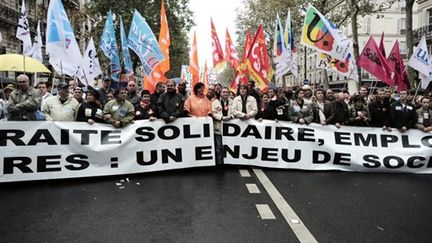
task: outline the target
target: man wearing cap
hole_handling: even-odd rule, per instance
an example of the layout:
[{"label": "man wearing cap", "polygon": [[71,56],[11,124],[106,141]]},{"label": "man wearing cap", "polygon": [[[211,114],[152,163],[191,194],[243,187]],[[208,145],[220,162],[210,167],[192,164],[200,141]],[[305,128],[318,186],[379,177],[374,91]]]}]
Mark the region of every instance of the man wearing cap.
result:
[{"label": "man wearing cap", "polygon": [[9,120],[15,121],[36,120],[36,116],[35,114],[40,105],[41,100],[39,91],[30,86],[30,81],[28,75],[22,74],[16,78],[17,82],[17,89],[13,91],[10,95],[8,102],[8,111],[10,115]]},{"label": "man wearing cap", "polygon": [[45,115],[47,121],[75,121],[76,116],[80,105],[76,99],[69,93],[68,84],[62,83],[57,86],[58,91],[57,95],[49,98],[44,102],[42,107],[42,111]]},{"label": "man wearing cap", "polygon": [[115,90],[110,87],[111,85],[112,79],[108,77],[107,77],[103,79],[102,87],[98,90],[99,92],[99,99],[102,103],[104,105],[108,102],[107,95],[110,93],[115,93]]},{"label": "man wearing cap", "polygon": [[86,99],[81,104],[78,110],[76,121],[85,122],[87,122],[91,125],[97,122],[100,123],[104,123],[103,116],[103,112],[101,104],[99,100],[99,92],[90,86],[88,86],[88,90],[86,94]]},{"label": "man wearing cap", "polygon": [[307,105],[311,105],[313,104],[312,95],[313,97],[313,92],[311,86],[307,85],[304,85],[302,88],[304,92],[304,97],[303,99],[305,104]]},{"label": "man wearing cap", "polygon": [[11,92],[15,90],[15,86],[12,84],[8,84],[3,90],[0,94],[0,121],[5,121],[9,118],[8,107],[8,100],[10,96]]},{"label": "man wearing cap", "polygon": [[73,96],[78,102],[79,103],[81,104],[83,101],[84,100],[83,95],[83,91],[81,87],[75,87],[73,91]]}]

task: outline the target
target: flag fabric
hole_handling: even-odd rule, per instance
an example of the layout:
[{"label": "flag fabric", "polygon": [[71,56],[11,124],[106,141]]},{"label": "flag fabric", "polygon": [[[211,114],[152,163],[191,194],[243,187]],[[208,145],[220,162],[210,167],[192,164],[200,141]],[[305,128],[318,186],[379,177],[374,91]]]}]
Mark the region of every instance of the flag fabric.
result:
[{"label": "flag fabric", "polygon": [[414,69],[418,71],[424,75],[429,76],[431,72],[431,69],[429,63],[429,56],[425,35],[423,35],[419,43],[415,49],[407,64],[408,65]]},{"label": "flag fabric", "polygon": [[282,55],[283,52],[287,50],[285,50],[284,36],[280,19],[278,14],[277,14],[275,22],[274,38],[273,49],[273,57],[277,57]]},{"label": "flag fabric", "polygon": [[160,20],[161,24],[160,29],[158,42],[162,52],[164,56],[164,60],[160,64],[156,66],[152,72],[149,77],[144,76],[144,87],[151,92],[155,91],[155,86],[157,82],[166,82],[167,80],[165,73],[170,70],[170,60],[169,55],[170,39],[168,23],[165,11],[164,3],[162,0],[161,7],[161,13]]},{"label": "flag fabric", "polygon": [[431,57],[429,56],[425,35],[423,35],[419,43],[415,49],[407,64],[407,65],[411,67],[419,72],[419,77],[421,80],[421,87],[426,90],[431,80],[432,82],[432,70]]},{"label": "flag fabric", "polygon": [[237,51],[234,45],[229,33],[228,28],[226,29],[225,48],[225,60],[228,61],[235,70],[238,69],[240,62]]},{"label": "flag fabric", "polygon": [[49,61],[58,74],[66,74],[70,76],[74,76],[77,74],[82,63],[82,56],[77,42],[71,25],[63,6],[61,0],[51,0],[49,4],[48,11],[46,41],[46,53],[50,55]]},{"label": "flag fabric", "polygon": [[100,47],[107,58],[110,59],[111,76],[115,81],[119,81],[120,77],[121,69],[118,50],[117,43],[113,21],[111,9],[107,14],[106,20],[101,39],[100,43]]},{"label": "flag fabric", "polygon": [[207,59],[204,64],[204,68],[202,77],[201,82],[206,86],[204,86],[205,88],[204,93],[207,94],[209,82],[208,77],[208,72],[207,63]]},{"label": "flag fabric", "polygon": [[42,49],[42,38],[40,30],[40,21],[38,21],[37,29],[35,38],[34,39],[32,50],[32,58],[42,63],[43,62]]},{"label": "flag fabric", "polygon": [[214,24],[211,18],[210,17],[211,23],[211,31],[212,49],[213,65],[216,69],[220,69],[225,63],[223,51],[217,34]]},{"label": "flag fabric", "polygon": [[390,69],[391,72],[393,72],[393,79],[395,83],[397,86],[397,91],[405,90],[410,87],[409,86],[408,77],[406,69],[404,63],[400,54],[399,42],[397,39],[387,59]]},{"label": "flag fabric", "polygon": [[386,57],[386,54],[384,42],[384,32],[382,32],[382,35],[380,40],[379,49],[383,56]]},{"label": "flag fabric", "polygon": [[316,65],[317,68],[322,68],[339,74],[347,78],[348,79],[352,79],[358,81],[357,68],[356,64],[354,60],[351,56],[347,59],[345,61],[341,61],[330,56],[324,53],[319,53]]},{"label": "flag fabric", "polygon": [[94,43],[93,38],[91,37],[86,49],[85,53],[84,53],[82,66],[80,70],[78,78],[80,79],[82,83],[90,86],[95,87],[94,80],[96,77],[102,74],[99,61],[97,56],[97,52]]},{"label": "flag fabric", "polygon": [[197,47],[196,32],[194,32],[194,35],[192,47],[190,58],[189,71],[191,75],[191,88],[193,88],[196,83],[199,82],[199,75],[198,56]]},{"label": "flag fabric", "polygon": [[390,68],[385,58],[382,54],[377,44],[372,36],[371,36],[365,46],[357,62],[357,65],[363,68],[380,80],[384,82],[390,86],[394,85],[394,81],[391,79],[391,75]]},{"label": "flag fabric", "polygon": [[241,62],[237,70],[234,80],[231,82],[230,87],[230,91],[237,93],[238,85],[243,84],[247,84],[249,80],[249,76],[250,76],[247,65],[246,64],[248,59],[247,59],[249,52],[251,49],[253,43],[253,39],[252,38],[249,29],[246,33],[246,38],[243,50],[243,54],[242,57]]},{"label": "flag fabric", "polygon": [[123,61],[124,67],[128,78],[133,79],[134,73],[133,65],[132,62],[127,44],[127,40],[123,23],[122,18],[120,15],[120,33],[122,49]]},{"label": "flag fabric", "polygon": [[285,47],[286,47],[290,55],[290,59],[291,61],[290,66],[290,70],[292,74],[296,77],[298,77],[297,55],[297,49],[295,45],[295,37],[294,32],[292,26],[291,15],[290,10],[289,8],[285,25],[284,36]]},{"label": "flag fabric", "polygon": [[336,25],[327,19],[315,8],[310,4],[309,4],[304,22],[301,40],[301,44],[306,46],[317,51],[325,53],[339,60],[344,61],[348,58],[349,54],[352,53],[352,43],[349,38],[347,38],[343,32],[337,29]]},{"label": "flag fabric", "polygon": [[266,44],[264,31],[261,25],[260,25],[257,30],[256,34],[254,38],[252,46],[248,54],[246,64],[252,79],[256,82],[256,86],[262,91],[266,91],[268,87],[267,88],[267,83],[271,80],[273,73],[270,62],[270,59],[267,53],[267,44]]},{"label": "flag fabric", "polygon": [[17,28],[16,37],[22,41],[23,43],[23,54],[26,56],[31,56],[32,54],[32,44],[31,40],[30,27],[28,23],[27,14],[25,5],[25,1],[23,0],[19,16],[18,26]]},{"label": "flag fabric", "polygon": [[250,50],[251,49],[253,40],[251,34],[249,30],[248,30],[246,34],[246,38],[243,52],[242,58],[242,62],[246,60]]},{"label": "flag fabric", "polygon": [[144,75],[149,76],[156,66],[160,64],[164,60],[164,56],[160,48],[155,36],[145,20],[139,12],[135,10],[128,37],[128,47],[132,49],[138,56],[143,66]]}]

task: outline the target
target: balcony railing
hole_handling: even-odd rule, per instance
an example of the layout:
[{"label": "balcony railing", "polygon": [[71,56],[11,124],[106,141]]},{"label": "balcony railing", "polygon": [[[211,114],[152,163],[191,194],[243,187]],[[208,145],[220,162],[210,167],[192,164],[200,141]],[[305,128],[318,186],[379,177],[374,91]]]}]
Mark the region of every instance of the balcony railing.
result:
[{"label": "balcony railing", "polygon": [[413,33],[413,41],[416,43],[418,43],[423,35],[426,35],[426,38],[427,40],[432,39],[432,24],[430,24],[425,26],[424,26],[414,30]]}]

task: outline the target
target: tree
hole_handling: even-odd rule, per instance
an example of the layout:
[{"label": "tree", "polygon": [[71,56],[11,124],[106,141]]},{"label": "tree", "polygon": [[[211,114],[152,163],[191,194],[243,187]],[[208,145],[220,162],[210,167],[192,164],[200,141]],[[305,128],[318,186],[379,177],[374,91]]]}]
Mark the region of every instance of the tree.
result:
[{"label": "tree", "polygon": [[[87,13],[91,18],[94,25],[93,37],[96,43],[99,43],[103,29],[107,12],[111,10],[115,17],[116,30],[118,30],[119,16],[122,16],[125,28],[128,32],[130,22],[132,20],[134,8],[138,10],[146,20],[157,39],[160,31],[160,14],[161,0],[130,0],[126,1],[110,0],[92,1],[86,6]],[[187,63],[189,58],[188,53],[189,50],[187,34],[194,24],[193,19],[193,14],[189,7],[189,0],[164,0],[171,41],[170,52],[170,60],[171,70],[165,75],[168,77],[179,77],[180,73],[181,65]],[[132,54],[132,60],[136,67],[140,59],[134,54]],[[120,47],[120,42],[119,33],[116,34]]]},{"label": "tree", "polygon": [[[408,58],[412,56],[414,43],[413,42],[413,32],[412,28],[413,18],[413,7],[415,0],[406,0],[406,5],[405,9],[406,13],[406,29],[405,27],[406,33],[406,43],[408,51]],[[416,76],[415,71],[409,66],[407,66],[408,70],[408,75],[411,86],[412,87],[414,87]]]}]

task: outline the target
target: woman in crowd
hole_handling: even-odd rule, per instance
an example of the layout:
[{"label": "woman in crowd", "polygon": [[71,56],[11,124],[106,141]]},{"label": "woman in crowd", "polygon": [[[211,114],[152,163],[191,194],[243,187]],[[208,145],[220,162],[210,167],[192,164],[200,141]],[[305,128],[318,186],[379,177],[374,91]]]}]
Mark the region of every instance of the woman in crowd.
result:
[{"label": "woman in crowd", "polygon": [[295,123],[304,124],[308,124],[312,122],[314,118],[312,106],[305,103],[304,98],[304,91],[302,88],[298,88],[295,94],[295,98],[291,103],[289,108],[288,115],[289,120],[294,122]]},{"label": "woman in crowd", "polygon": [[276,115],[277,117],[276,110],[276,109],[273,102],[270,102],[270,96],[268,93],[264,93],[261,98],[261,101],[258,108],[258,112],[256,116],[255,117],[258,121],[262,121],[263,119],[270,120],[276,120],[277,122]]},{"label": "woman in crowd", "polygon": [[286,97],[285,93],[282,87],[281,87],[276,90],[275,100],[271,100],[271,102],[275,108],[276,114],[276,119],[279,120],[288,120],[288,113],[290,102],[291,101],[287,98]]},{"label": "woman in crowd", "polygon": [[234,118],[234,116],[232,113],[233,101],[229,97],[229,92],[230,92],[228,88],[225,87],[221,89],[220,98],[213,101],[211,106],[212,110],[212,114],[214,126],[215,143],[216,155],[216,164],[220,165],[223,164],[223,152],[222,135],[221,130],[222,122],[230,120]]},{"label": "woman in crowd", "polygon": [[197,82],[193,88],[193,94],[185,101],[184,105],[184,109],[188,116],[197,117],[205,117],[211,114],[211,103],[204,93],[205,87],[204,83],[200,82]]},{"label": "woman in crowd", "polygon": [[149,90],[142,90],[141,93],[141,99],[139,103],[135,106],[135,120],[147,120],[147,119],[151,121],[156,120],[156,110],[155,106],[151,103],[150,93]]},{"label": "woman in crowd", "polygon": [[96,122],[100,123],[104,123],[103,116],[102,104],[99,100],[99,92],[89,86],[88,91],[86,95],[86,99],[82,102],[78,110],[77,116],[76,120],[82,122],[87,122],[91,125],[95,123]]},{"label": "woman in crowd", "polygon": [[329,101],[324,99],[324,91],[320,88],[315,90],[313,101],[314,118],[314,122],[319,123],[322,125],[326,125],[326,120],[330,115],[330,103]]},{"label": "woman in crowd", "polygon": [[253,96],[249,95],[249,89],[248,85],[244,84],[242,84],[239,89],[239,91],[240,95],[234,98],[233,103],[233,115],[238,118],[242,120],[247,120],[251,118],[255,117],[258,111],[256,100]]}]

